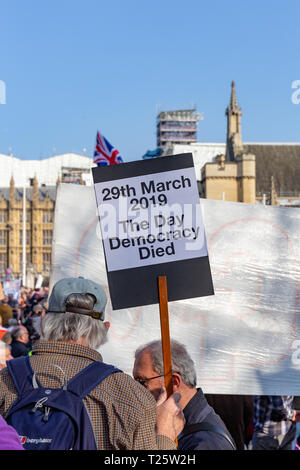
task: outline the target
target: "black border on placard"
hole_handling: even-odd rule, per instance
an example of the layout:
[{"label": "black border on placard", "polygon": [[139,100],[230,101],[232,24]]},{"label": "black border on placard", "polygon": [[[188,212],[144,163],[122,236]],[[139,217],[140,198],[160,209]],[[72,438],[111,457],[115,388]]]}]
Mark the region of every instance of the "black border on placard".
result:
[{"label": "black border on placard", "polygon": [[159,303],[157,282],[158,276],[167,276],[167,282],[168,300],[173,301],[212,295],[214,295],[214,291],[211,274],[210,266],[208,256],[159,264],[116,271],[111,271],[107,273],[112,305],[113,309],[115,310]]},{"label": "black border on placard", "polygon": [[[157,282],[159,276],[167,276],[168,301],[174,301],[205,296],[214,295],[214,291],[208,255],[207,256],[146,266],[115,271],[108,271],[104,243],[103,244],[104,254],[111,301],[113,310],[128,308],[159,303]],[[194,168],[193,156],[191,152],[183,154],[173,155],[148,160],[136,161],[122,164],[92,168],[94,184],[123,179],[189,168]]]},{"label": "black border on placard", "polygon": [[187,153],[185,154],[181,154],[156,158],[149,160],[136,161],[102,167],[93,167],[92,169],[94,184],[120,179],[124,179],[151,174],[194,167],[193,158],[192,153]]}]

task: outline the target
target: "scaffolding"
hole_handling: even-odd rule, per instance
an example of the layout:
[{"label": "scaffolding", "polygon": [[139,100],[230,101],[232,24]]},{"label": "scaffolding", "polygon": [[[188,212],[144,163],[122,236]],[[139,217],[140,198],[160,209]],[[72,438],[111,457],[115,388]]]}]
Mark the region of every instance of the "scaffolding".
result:
[{"label": "scaffolding", "polygon": [[158,114],[157,119],[157,147],[165,148],[166,144],[189,144],[193,142],[197,142],[197,122],[203,119],[203,114],[197,113],[195,109],[184,110],[163,111]]}]

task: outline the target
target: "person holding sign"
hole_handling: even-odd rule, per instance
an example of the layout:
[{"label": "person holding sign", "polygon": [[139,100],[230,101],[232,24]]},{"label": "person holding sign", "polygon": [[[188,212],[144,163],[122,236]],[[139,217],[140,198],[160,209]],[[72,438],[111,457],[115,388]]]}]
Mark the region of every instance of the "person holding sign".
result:
[{"label": "person holding sign", "polygon": [[[221,418],[214,412],[213,408],[208,405],[201,388],[196,388],[196,373],[193,361],[189,355],[184,345],[172,339],[171,342],[173,392],[179,392],[181,396],[180,403],[182,407],[186,422],[183,432],[178,437],[178,450],[235,450],[236,446],[229,432]],[[162,393],[164,393],[164,367],[161,341],[153,341],[136,349],[133,371],[133,378],[150,391],[156,400],[159,400]]]},{"label": "person holding sign", "polygon": [[[61,388],[63,379],[67,382],[76,375],[97,362],[97,369],[110,368],[102,362],[102,357],[97,350],[107,339],[107,332],[110,324],[104,321],[104,313],[107,301],[107,297],[103,288],[93,281],[82,278],[66,278],[59,281],[54,285],[48,304],[48,311],[41,324],[41,340],[34,345],[30,365],[42,386],[48,388]],[[90,422],[94,431],[96,448],[100,450],[153,450],[176,449],[175,439],[184,427],[184,417],[179,404],[180,394],[174,394],[158,407],[150,393],[128,375],[117,369],[113,369],[101,382],[97,378],[94,382],[94,386],[83,399],[90,416]],[[0,370],[0,414],[4,417],[18,397],[8,368]],[[85,386],[84,375],[81,384]]]}]

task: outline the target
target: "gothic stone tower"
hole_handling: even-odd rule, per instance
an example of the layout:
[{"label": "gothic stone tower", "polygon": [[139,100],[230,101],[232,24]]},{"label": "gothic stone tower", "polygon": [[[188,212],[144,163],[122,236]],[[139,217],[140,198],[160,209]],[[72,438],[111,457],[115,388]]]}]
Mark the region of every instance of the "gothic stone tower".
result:
[{"label": "gothic stone tower", "polygon": [[241,121],[242,112],[237,102],[235,87],[235,83],[232,81],[231,90],[230,103],[226,110],[227,124],[226,155],[218,155],[215,162],[206,164],[202,169],[202,195],[207,198],[212,199],[223,199],[228,201],[237,202],[256,203],[255,172],[255,156],[244,151],[242,142]]},{"label": "gothic stone tower", "polygon": [[234,161],[234,156],[242,150],[241,120],[242,112],[237,102],[236,92],[235,87],[235,83],[236,82],[232,81],[231,88],[231,94],[229,106],[226,109],[225,114],[227,117],[227,136],[226,140],[227,144],[226,151],[226,161]]}]

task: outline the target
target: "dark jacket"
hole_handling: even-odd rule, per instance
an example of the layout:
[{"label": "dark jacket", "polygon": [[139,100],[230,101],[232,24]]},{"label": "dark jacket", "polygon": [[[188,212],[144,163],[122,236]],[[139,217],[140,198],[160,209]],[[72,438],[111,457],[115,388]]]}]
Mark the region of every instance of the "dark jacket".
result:
[{"label": "dark jacket", "polygon": [[[230,439],[233,440],[223,421],[215,412],[212,407],[208,405],[207,401],[200,387],[194,397],[193,397],[183,410],[186,422],[185,427],[190,424],[206,422],[214,425],[226,432]],[[229,442],[223,436],[212,431],[198,431],[183,437],[182,438],[182,432],[178,437],[178,450],[233,450],[233,448]]]},{"label": "dark jacket", "polygon": [[13,357],[14,358],[22,356],[27,356],[29,352],[30,348],[29,346],[17,340],[13,340],[11,344],[11,354]]}]

